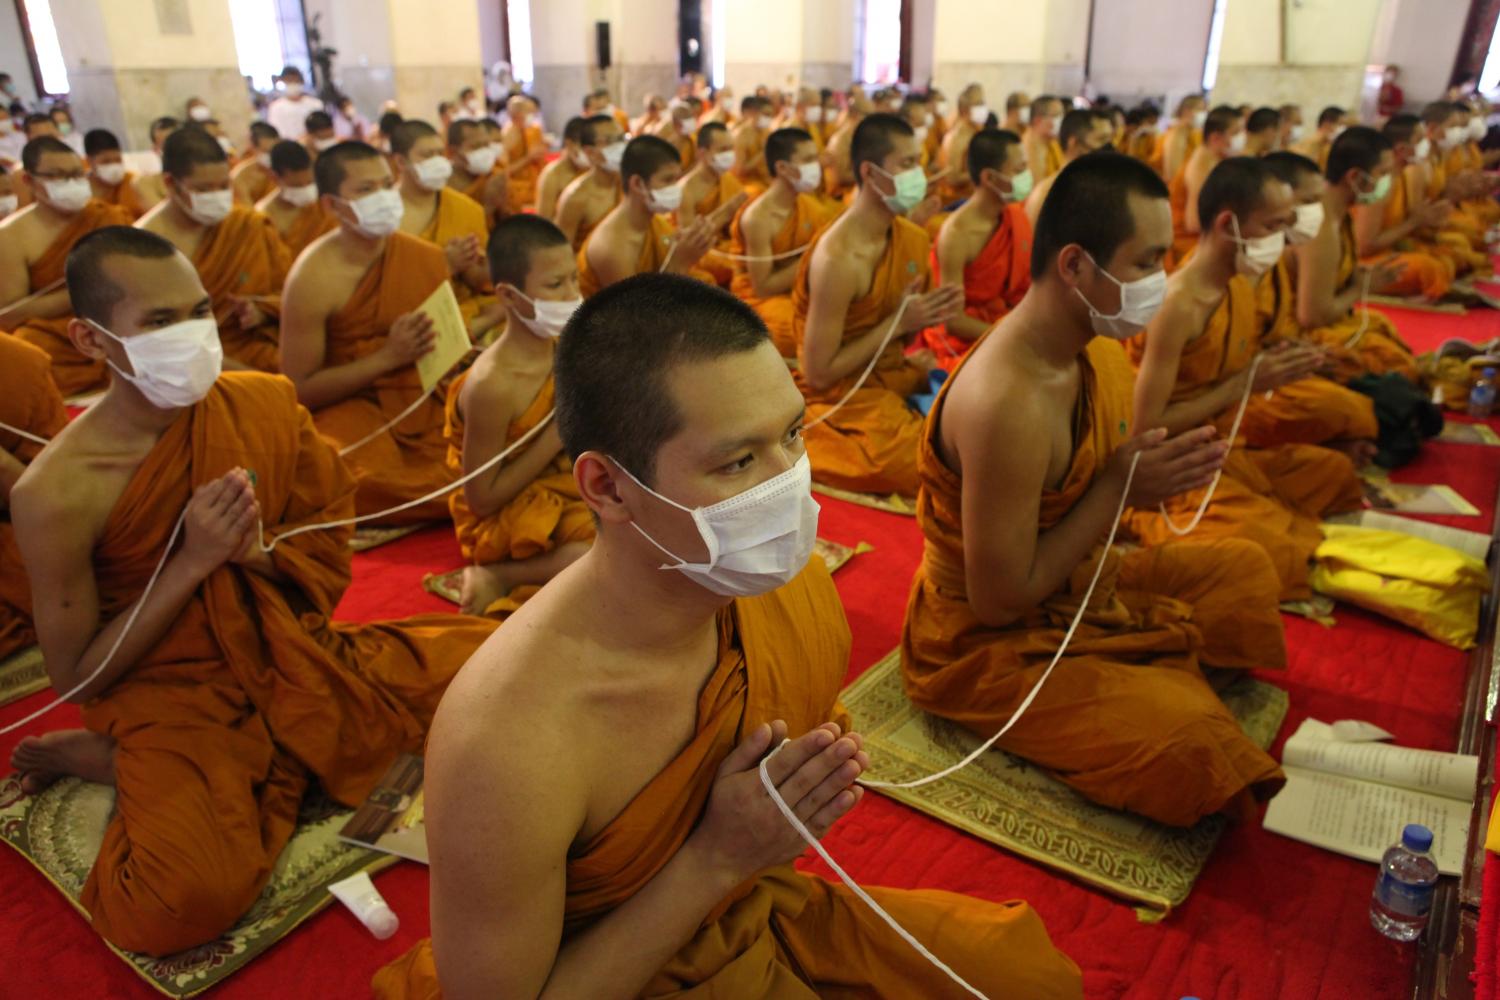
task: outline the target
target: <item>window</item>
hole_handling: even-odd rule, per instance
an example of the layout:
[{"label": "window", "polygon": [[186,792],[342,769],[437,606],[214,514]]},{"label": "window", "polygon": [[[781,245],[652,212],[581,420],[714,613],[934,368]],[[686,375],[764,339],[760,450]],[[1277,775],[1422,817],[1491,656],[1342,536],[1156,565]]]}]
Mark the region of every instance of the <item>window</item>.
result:
[{"label": "window", "polygon": [[1498,23],[1490,41],[1487,55],[1479,78],[1478,89],[1480,93],[1487,94],[1500,87],[1500,25]]},{"label": "window", "polygon": [[50,95],[63,95],[69,93],[70,86],[52,14],[48,0],[22,0],[20,10],[22,22],[28,36],[26,40],[40,91]]},{"label": "window", "polygon": [[281,42],[281,34],[277,6],[274,0],[228,0],[240,72],[259,90],[271,90],[274,77],[287,64]]},{"label": "window", "polygon": [[711,20],[710,43],[711,66],[710,83],[716,91],[724,86],[726,73],[726,11],[729,0],[711,0]]},{"label": "window", "polygon": [[1211,91],[1216,83],[1219,66],[1221,47],[1227,0],[1214,0],[1209,36],[1202,77],[1202,90],[1206,93]]},{"label": "window", "polygon": [[860,81],[870,84],[888,84],[896,82],[900,75],[902,39],[902,0],[862,0],[856,43],[856,70]]},{"label": "window", "polygon": [[530,18],[530,0],[506,0],[506,8],[508,27],[509,60],[513,78],[520,83],[531,83],[535,77]]}]

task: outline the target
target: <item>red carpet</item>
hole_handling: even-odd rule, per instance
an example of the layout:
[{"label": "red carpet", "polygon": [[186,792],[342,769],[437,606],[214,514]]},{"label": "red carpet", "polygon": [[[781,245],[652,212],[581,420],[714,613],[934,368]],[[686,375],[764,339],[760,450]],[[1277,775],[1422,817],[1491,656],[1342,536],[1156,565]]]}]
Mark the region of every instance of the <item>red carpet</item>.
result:
[{"label": "red carpet", "polygon": [[[1215,1000],[1379,1000],[1406,996],[1415,949],[1385,941],[1370,928],[1366,914],[1375,868],[1251,827],[1229,830],[1186,905],[1157,925],[1140,923],[1132,908],[875,795],[871,796],[826,839],[830,850],[856,879],[872,884],[939,887],[993,899],[1026,898],[1039,910],[1056,942],[1083,966],[1088,997],[1158,1000],[1194,995]],[[1403,745],[1453,749],[1466,655],[1360,611],[1340,607],[1336,632],[1300,619],[1288,619],[1289,670],[1261,675],[1291,691],[1291,711],[1281,739],[1307,717],[1366,719],[1392,731]],[[368,996],[369,976],[427,932],[426,871],[405,862],[375,879],[403,923],[394,939],[378,943],[340,907],[319,915],[215,993],[219,998],[351,998]],[[155,995],[106,950],[57,892],[12,852],[0,849],[0,884],[5,886],[0,936],[11,959],[0,982],[0,997],[145,997]],[[857,557],[836,577],[854,635],[851,677],[896,646],[909,580],[921,554],[916,522],[822,498],[824,536],[841,543],[871,542],[876,550]],[[459,565],[457,548],[447,529],[434,529],[355,558],[355,581],[339,611],[348,619],[387,617],[446,607],[419,589],[422,574]],[[1500,479],[1500,453],[1474,446],[1434,445],[1397,479],[1448,483],[1485,512],[1480,517],[1443,519],[1457,526],[1488,532]],[[1397,312],[1405,336],[1425,347],[1460,333],[1476,341],[1500,334],[1500,316],[1484,312],[1452,327],[1450,316]],[[77,723],[76,709],[63,708],[31,727],[35,732]],[[0,724],[41,705],[43,695],[0,710]],[[1495,915],[1486,910],[1489,941],[1496,941]],[[6,755],[19,733],[0,739]],[[1500,893],[1500,872],[1486,873]]]}]

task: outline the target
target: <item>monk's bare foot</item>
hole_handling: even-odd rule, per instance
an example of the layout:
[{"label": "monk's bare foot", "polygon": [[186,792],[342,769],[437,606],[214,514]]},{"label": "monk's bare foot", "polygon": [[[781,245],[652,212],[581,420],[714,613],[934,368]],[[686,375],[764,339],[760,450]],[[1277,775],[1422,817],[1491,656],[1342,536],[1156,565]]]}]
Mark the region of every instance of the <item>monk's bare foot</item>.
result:
[{"label": "monk's bare foot", "polygon": [[75,729],[48,733],[38,737],[27,737],[18,744],[11,757],[11,765],[21,773],[22,788],[28,794],[37,794],[63,776],[76,776],[93,783],[114,784],[114,767],[115,741],[107,735],[84,729]]},{"label": "monk's bare foot", "polygon": [[466,614],[483,615],[490,604],[506,595],[511,587],[502,570],[502,564],[468,565],[463,572],[460,600],[460,611]]},{"label": "monk's bare foot", "polygon": [[1326,442],[1325,446],[1342,452],[1349,456],[1356,469],[1361,469],[1372,462],[1378,450],[1376,443],[1368,439],[1341,439],[1333,441]]}]

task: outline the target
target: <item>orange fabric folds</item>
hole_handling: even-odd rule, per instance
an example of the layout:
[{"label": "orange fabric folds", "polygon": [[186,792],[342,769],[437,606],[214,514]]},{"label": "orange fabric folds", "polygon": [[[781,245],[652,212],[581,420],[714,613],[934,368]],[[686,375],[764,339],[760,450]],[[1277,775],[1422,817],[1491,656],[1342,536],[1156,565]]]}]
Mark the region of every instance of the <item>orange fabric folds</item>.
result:
[{"label": "orange fabric folds", "polygon": [[[793,306],[790,292],[765,298],[757,297],[744,261],[733,261],[734,273],[729,288],[735,296],[750,305],[764,321],[780,353],[785,357],[795,357],[797,349],[793,331]],[[787,253],[810,244],[814,235],[835,218],[838,214],[816,196],[798,193],[793,211],[771,242],[772,255]],[[740,227],[745,213],[751,203],[747,202],[739,211],[730,228],[731,239],[729,248],[732,253],[743,256],[749,253]],[[773,267],[781,266],[783,262],[773,262]]]},{"label": "orange fabric folds", "polygon": [[[1018,304],[1030,288],[1031,226],[1021,202],[1007,205],[996,230],[978,256],[966,266],[964,271],[965,313],[992,326]],[[944,327],[930,327],[923,331],[923,343],[934,352],[942,368],[951,371],[975,343],[949,334]],[[939,272],[935,247],[931,264],[934,275]]]},{"label": "orange fabric folds", "polygon": [[[224,220],[207,230],[192,260],[213,303],[225,355],[258,370],[272,372],[279,371],[279,321],[281,293],[292,257],[269,218],[249,208],[236,205]],[[233,297],[250,298],[266,316],[265,321],[250,329],[242,328],[235,316]]]}]

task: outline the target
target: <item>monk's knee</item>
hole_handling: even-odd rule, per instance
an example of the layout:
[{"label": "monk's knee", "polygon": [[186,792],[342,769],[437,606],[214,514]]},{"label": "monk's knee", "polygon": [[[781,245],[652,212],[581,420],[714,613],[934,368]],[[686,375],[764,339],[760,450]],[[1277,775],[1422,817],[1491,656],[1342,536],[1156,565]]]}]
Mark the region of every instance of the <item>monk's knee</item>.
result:
[{"label": "monk's knee", "polygon": [[96,931],[115,947],[156,956],[168,955],[212,941],[236,925],[258,896],[264,881],[251,872],[185,873],[149,881],[128,864],[100,877],[97,871],[85,887],[84,902]]}]

